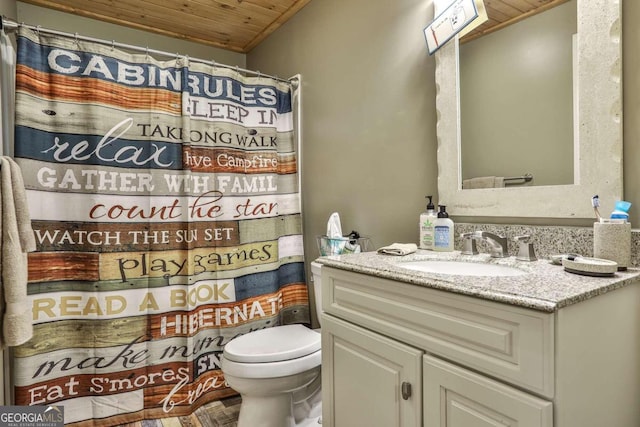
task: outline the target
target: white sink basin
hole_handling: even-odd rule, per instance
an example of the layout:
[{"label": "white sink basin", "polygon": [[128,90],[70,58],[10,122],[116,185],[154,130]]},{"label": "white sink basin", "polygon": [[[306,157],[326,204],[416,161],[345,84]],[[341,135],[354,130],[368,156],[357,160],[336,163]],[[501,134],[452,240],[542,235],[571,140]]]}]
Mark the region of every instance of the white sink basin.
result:
[{"label": "white sink basin", "polygon": [[455,261],[425,260],[420,261],[416,261],[400,263],[397,264],[398,267],[424,272],[453,275],[472,276],[518,276],[527,274],[526,271],[510,266],[477,262]]}]

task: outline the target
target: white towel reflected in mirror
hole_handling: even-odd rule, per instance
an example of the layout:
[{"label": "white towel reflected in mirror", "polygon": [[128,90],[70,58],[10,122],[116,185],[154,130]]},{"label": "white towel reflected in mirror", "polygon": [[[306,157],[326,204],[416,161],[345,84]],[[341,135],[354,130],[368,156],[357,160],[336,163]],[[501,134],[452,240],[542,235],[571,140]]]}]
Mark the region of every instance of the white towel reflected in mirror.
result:
[{"label": "white towel reflected in mirror", "polygon": [[463,180],[463,189],[493,188],[500,188],[505,187],[504,177],[492,176],[486,176],[484,177],[477,177]]}]

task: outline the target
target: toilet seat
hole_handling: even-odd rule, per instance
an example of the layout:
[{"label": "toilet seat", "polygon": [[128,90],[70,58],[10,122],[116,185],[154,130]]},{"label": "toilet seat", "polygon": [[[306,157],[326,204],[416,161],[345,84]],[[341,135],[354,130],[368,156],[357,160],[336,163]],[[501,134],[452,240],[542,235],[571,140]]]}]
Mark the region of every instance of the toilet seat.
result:
[{"label": "toilet seat", "polygon": [[228,360],[241,363],[261,363],[285,361],[295,359],[309,355],[320,350],[321,344],[321,335],[317,332],[299,324],[272,327],[252,332],[233,339],[225,345],[223,352],[224,357]]},{"label": "toilet seat", "polygon": [[311,370],[315,368],[320,369],[321,361],[321,351],[319,350],[311,354],[299,358],[283,361],[259,363],[245,363],[232,361],[225,358],[224,353],[221,359],[221,369],[224,375],[248,379],[266,379],[283,377],[295,375]]},{"label": "toilet seat", "polygon": [[309,329],[302,325],[284,325],[252,332],[233,339],[225,345],[222,357],[222,370],[225,375],[230,375],[242,378],[275,378],[298,374],[315,368],[319,368],[321,364],[321,336],[319,332]]}]

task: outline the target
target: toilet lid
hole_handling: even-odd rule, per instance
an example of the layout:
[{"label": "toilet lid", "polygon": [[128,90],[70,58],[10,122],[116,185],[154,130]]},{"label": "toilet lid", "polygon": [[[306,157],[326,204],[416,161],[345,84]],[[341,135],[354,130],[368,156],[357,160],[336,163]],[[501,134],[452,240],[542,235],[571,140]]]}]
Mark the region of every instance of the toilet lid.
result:
[{"label": "toilet lid", "polygon": [[225,358],[232,361],[246,363],[257,363],[289,360],[305,356],[320,350],[321,344],[321,334],[302,325],[297,324],[274,327],[251,332],[234,339],[225,345],[223,353]]}]

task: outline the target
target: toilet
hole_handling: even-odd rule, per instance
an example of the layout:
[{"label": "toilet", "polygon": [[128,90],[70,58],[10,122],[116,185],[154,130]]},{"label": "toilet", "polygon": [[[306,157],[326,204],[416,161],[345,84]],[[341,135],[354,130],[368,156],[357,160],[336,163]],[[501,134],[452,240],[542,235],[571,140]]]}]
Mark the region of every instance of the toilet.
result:
[{"label": "toilet", "polygon": [[[298,324],[280,326],[254,331],[233,339],[225,345],[221,359],[221,368],[228,385],[239,393],[242,399],[237,427],[319,427],[321,423],[321,345],[320,332]],[[321,300],[320,264],[312,262],[311,267],[313,278],[316,313],[320,322]]]}]

